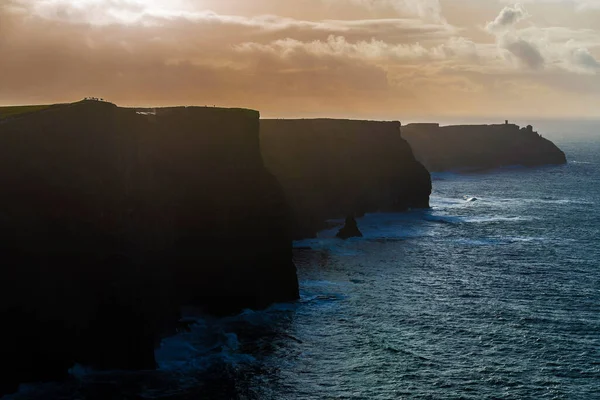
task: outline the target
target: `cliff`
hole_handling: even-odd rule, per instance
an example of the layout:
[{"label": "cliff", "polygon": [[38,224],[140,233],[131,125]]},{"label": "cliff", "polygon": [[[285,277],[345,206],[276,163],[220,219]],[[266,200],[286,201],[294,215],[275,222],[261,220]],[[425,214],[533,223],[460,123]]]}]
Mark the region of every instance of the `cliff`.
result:
[{"label": "cliff", "polygon": [[378,211],[402,211],[412,208],[428,208],[431,189],[430,174],[415,158],[409,145],[401,136],[399,122],[381,122],[319,119],[315,120],[261,120],[261,146],[266,165],[281,183],[294,215],[294,236],[298,238],[312,236],[324,227],[325,220]]},{"label": "cliff", "polygon": [[280,185],[264,166],[259,148],[259,112],[239,109],[183,108],[158,109],[151,116],[103,102],[85,101],[0,120],[0,237],[0,313],[3,327],[0,331],[0,357],[11,371],[3,375],[0,394],[14,390],[20,382],[61,379],[75,362],[101,369],[145,369],[154,367],[154,347],[176,322],[181,305],[195,305],[214,313],[226,313],[298,298],[298,284],[292,258],[288,208]]},{"label": "cliff", "polygon": [[530,126],[523,128],[513,124],[491,125],[439,126],[439,124],[409,124],[403,128],[403,135],[410,144],[414,151],[416,156],[430,171],[435,172],[450,170],[476,170],[518,165],[527,166],[535,166],[551,164],[566,164],[566,156],[554,143],[542,137]]}]

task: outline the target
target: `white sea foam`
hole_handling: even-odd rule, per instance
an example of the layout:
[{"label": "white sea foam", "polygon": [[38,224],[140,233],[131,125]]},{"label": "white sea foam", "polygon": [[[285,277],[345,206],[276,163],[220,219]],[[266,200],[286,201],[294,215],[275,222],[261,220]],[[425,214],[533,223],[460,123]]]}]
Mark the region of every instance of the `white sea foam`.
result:
[{"label": "white sea foam", "polygon": [[80,364],[75,364],[73,367],[68,370],[69,375],[70,375],[76,379],[80,380],[84,379],[88,377],[94,373],[93,370]]},{"label": "white sea foam", "polygon": [[431,204],[433,209],[441,210],[455,208],[462,208],[472,206],[476,203],[480,203],[484,205],[500,207],[501,208],[532,204],[536,203],[565,205],[576,204],[587,205],[596,204],[586,199],[578,198],[561,198],[549,196],[538,198],[519,198],[484,196],[465,195],[461,198],[454,198],[431,195]]},{"label": "white sea foam", "polygon": [[160,347],[155,352],[156,359],[160,371],[183,371],[188,370],[201,371],[206,369],[218,362],[230,364],[249,363],[254,361],[253,357],[240,351],[240,344],[237,334],[229,330],[225,319],[218,319],[207,317],[197,319],[196,323],[191,325],[188,332],[183,332],[163,340]]},{"label": "white sea foam", "polygon": [[473,216],[469,217],[463,217],[463,221],[467,223],[482,223],[503,222],[516,222],[527,221],[531,221],[535,218],[530,217],[510,216]]},{"label": "white sea foam", "polygon": [[524,243],[535,242],[547,241],[549,239],[542,237],[487,237],[485,238],[474,239],[462,238],[456,239],[456,242],[466,245],[473,246],[487,246],[504,245],[508,245],[513,243],[524,242]]},{"label": "white sea foam", "polygon": [[443,210],[447,209],[460,208],[471,207],[475,205],[474,203],[482,202],[484,203],[488,200],[478,195],[464,195],[461,197],[455,197],[457,198],[439,196],[434,194],[430,198],[430,203],[433,210]]}]

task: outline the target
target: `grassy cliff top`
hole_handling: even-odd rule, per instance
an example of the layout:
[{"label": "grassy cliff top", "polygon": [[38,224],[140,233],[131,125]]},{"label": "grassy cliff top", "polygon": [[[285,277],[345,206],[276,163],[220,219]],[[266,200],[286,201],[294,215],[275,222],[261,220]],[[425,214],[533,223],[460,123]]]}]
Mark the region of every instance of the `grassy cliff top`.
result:
[{"label": "grassy cliff top", "polygon": [[133,108],[137,111],[144,111],[154,113],[157,115],[167,115],[174,112],[179,112],[200,113],[200,115],[207,114],[217,114],[224,113],[228,114],[233,113],[240,114],[250,118],[257,119],[261,117],[259,111],[245,108],[227,108],[221,107],[199,106],[174,106],[172,107],[140,108]]},{"label": "grassy cliff top", "polygon": [[[167,107],[145,108],[134,107],[130,108],[124,108],[139,111],[149,111],[155,113],[157,112],[161,114],[177,111],[187,110],[191,112],[224,113],[239,113],[251,118],[260,118],[259,111],[242,108],[231,108],[191,106],[179,106],[177,107]],[[35,105],[8,106],[0,107],[0,121],[5,119],[24,116],[30,114],[61,106],[73,106],[81,104],[94,104],[92,103],[116,105],[109,102],[88,99],[71,103],[61,104]]]},{"label": "grassy cliff top", "polygon": [[26,106],[16,106],[0,107],[0,120],[12,117],[20,116],[26,114],[32,113],[48,109],[53,105],[28,105]]},{"label": "grassy cliff top", "polygon": [[306,124],[315,123],[344,123],[355,124],[359,123],[366,124],[390,124],[397,125],[401,123],[397,120],[376,120],[360,119],[338,118],[263,118],[260,122],[271,123],[279,123],[295,124],[302,123]]}]

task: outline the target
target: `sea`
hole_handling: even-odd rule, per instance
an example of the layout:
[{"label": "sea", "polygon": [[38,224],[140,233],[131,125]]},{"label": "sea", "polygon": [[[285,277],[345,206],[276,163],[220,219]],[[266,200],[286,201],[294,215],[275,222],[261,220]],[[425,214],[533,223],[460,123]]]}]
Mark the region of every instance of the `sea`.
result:
[{"label": "sea", "polygon": [[157,351],[158,371],[133,373],[115,372],[98,373],[77,365],[71,369],[72,378],[68,383],[23,385],[11,399],[407,399],[600,399],[600,125],[578,134],[561,129],[546,135],[567,153],[568,165],[530,168],[516,166],[486,172],[433,174],[432,209],[398,214],[368,214],[357,222],[365,237],[343,241],[335,238],[335,229],[321,232],[318,238],[296,242],[294,252],[300,280],[301,298],[297,303],[277,304],[264,311],[245,310],[241,315],[216,319],[186,311],[187,317],[196,322],[189,329],[165,340]]}]

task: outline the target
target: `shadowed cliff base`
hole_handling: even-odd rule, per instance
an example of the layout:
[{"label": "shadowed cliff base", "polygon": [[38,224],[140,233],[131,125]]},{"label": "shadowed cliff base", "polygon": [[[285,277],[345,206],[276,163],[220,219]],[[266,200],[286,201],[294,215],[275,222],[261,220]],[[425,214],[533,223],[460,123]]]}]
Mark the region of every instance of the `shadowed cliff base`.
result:
[{"label": "shadowed cliff base", "polygon": [[428,208],[432,186],[429,173],[415,158],[409,144],[401,137],[400,122],[384,122],[326,119],[309,120],[261,120],[261,146],[266,165],[281,183],[294,214],[294,238],[312,237],[325,226],[325,220],[332,218],[344,218],[349,215],[361,216],[368,212],[385,211],[404,211],[410,208]]},{"label": "shadowed cliff base", "polygon": [[522,127],[507,122],[506,124],[488,125],[473,125],[441,126],[437,124],[410,124],[403,127],[403,135],[413,148],[416,157],[432,172],[439,172],[451,170],[462,170],[471,171],[484,170],[507,166],[523,166],[558,165],[567,163],[565,154],[557,146],[534,131],[532,126]]},{"label": "shadowed cliff base", "polygon": [[274,302],[298,299],[298,284],[292,259],[289,209],[277,180],[264,167],[259,144],[259,113],[253,110],[186,107],[166,108],[143,114],[139,110],[120,108],[108,102],[84,101],[79,103],[15,110],[0,121],[0,191],[1,255],[0,290],[0,310],[3,320],[0,336],[0,357],[10,370],[3,376],[0,395],[15,390],[20,383],[64,378],[72,365],[78,363],[100,369],[154,369],[154,349],[162,336],[174,330],[181,305],[194,305],[212,313],[230,313],[246,308],[262,308]]}]

